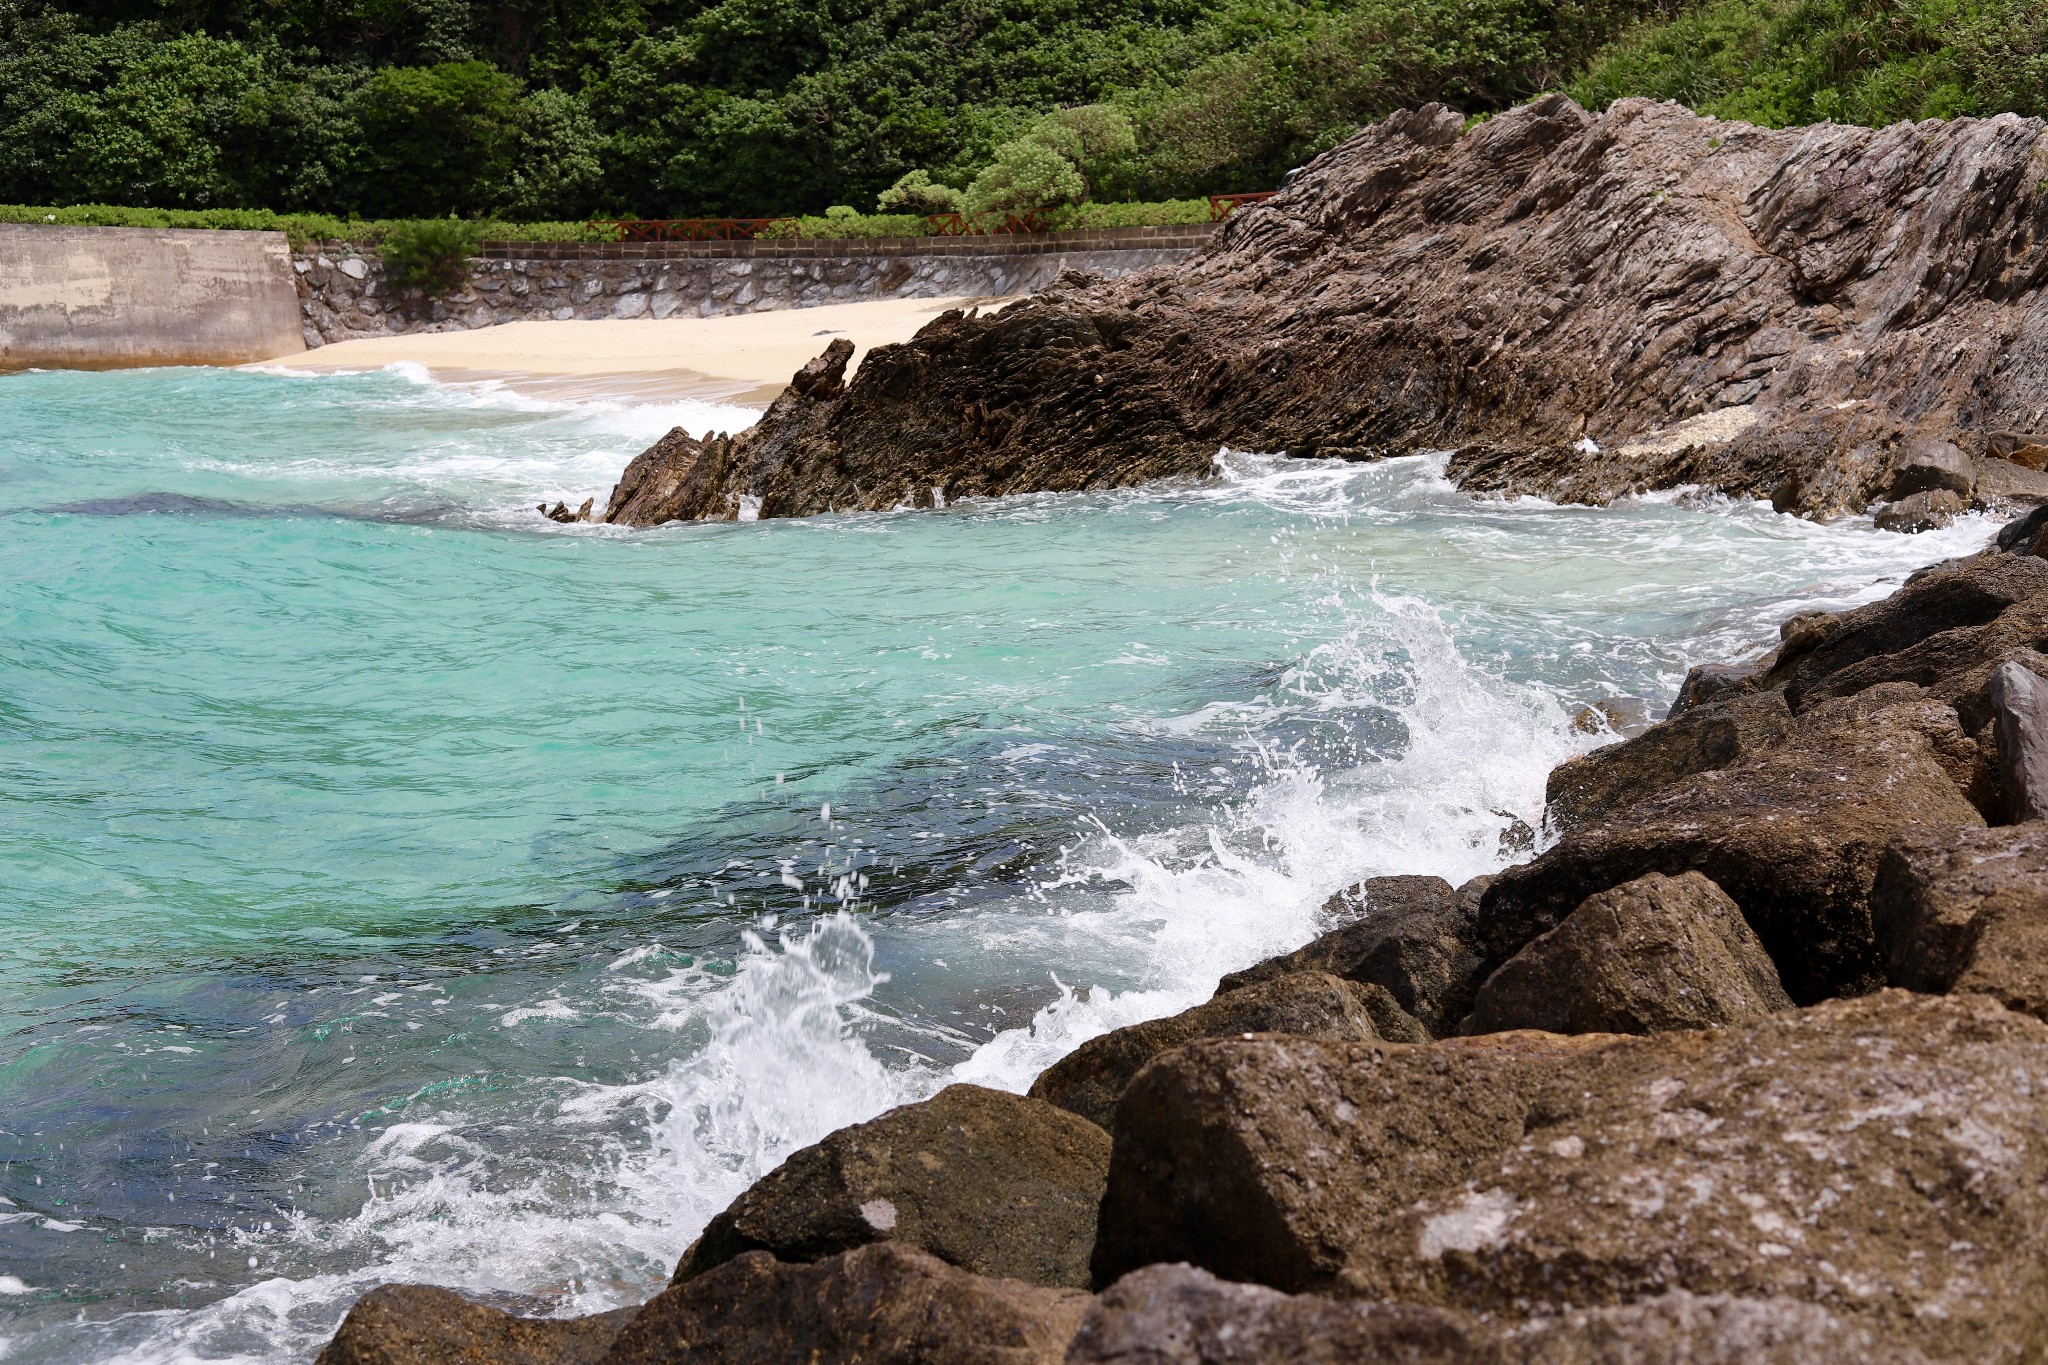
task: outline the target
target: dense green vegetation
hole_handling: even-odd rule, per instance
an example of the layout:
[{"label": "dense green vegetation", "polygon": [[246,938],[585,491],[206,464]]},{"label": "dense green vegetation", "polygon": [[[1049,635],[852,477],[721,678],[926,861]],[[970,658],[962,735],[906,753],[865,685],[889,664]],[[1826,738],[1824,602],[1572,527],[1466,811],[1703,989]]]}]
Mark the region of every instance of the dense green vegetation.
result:
[{"label": "dense green vegetation", "polygon": [[1562,80],[1652,0],[934,0],[103,0],[0,0],[0,201],[317,212],[364,218],[475,215],[549,220],[601,213],[665,216],[818,213],[835,204],[873,210],[878,194],[915,169],[962,191],[994,164],[1009,182],[1061,177],[1040,120],[1051,111],[1114,103],[1132,137],[1076,148],[1087,164],[1070,163],[1093,199],[1157,199],[1267,187],[1290,165],[1392,107],[1430,96],[1495,108]]},{"label": "dense green vegetation", "polygon": [[1708,0],[1676,18],[1632,31],[1602,54],[1569,89],[1584,102],[1598,107],[1626,94],[1676,100],[1713,115],[1775,126],[1830,120],[1878,126],[1902,120],[2004,112],[2048,114],[2048,6],[2029,0]]},{"label": "dense green vegetation", "polygon": [[1596,107],[1628,93],[1678,99],[1713,113],[1774,124],[2048,109],[2048,6],[2032,0],[1122,0],[454,0],[0,0],[0,202],[249,210],[361,220],[457,216],[542,221],[589,216],[819,215],[836,206],[905,214],[1170,199],[1271,186],[1282,172],[1389,110],[1437,98],[1479,114],[1561,86]]}]

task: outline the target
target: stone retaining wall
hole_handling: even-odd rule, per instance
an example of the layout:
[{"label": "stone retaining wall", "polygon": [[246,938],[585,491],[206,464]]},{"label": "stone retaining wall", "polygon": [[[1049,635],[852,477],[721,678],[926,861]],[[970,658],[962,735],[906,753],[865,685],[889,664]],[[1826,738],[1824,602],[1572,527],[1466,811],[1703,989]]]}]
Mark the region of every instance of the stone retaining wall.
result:
[{"label": "stone retaining wall", "polygon": [[1208,240],[1212,226],[1051,233],[1029,237],[592,244],[485,243],[463,290],[434,301],[393,294],[376,257],[333,242],[309,249],[295,258],[307,346],[369,336],[473,329],[510,321],[703,316],[890,298],[1003,295],[1033,292],[1068,268],[1113,276],[1183,259]]}]

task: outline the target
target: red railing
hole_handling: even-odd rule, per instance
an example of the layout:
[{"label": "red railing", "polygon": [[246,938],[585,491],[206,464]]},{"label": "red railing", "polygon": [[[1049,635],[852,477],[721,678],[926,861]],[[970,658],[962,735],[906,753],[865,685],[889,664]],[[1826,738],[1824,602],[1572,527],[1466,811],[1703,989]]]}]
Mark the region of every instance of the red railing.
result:
[{"label": "red railing", "polygon": [[[744,218],[639,219],[591,220],[592,229],[612,229],[621,242],[673,242],[754,240],[773,225],[790,224],[789,232],[775,235],[801,236],[798,218],[783,216]],[[1047,213],[1035,211],[1021,214],[1007,214],[998,222],[974,222],[958,212],[926,216],[932,235],[964,236],[1043,233],[1051,228]],[[1235,209],[1271,198],[1277,190],[1208,196],[1211,222],[1221,222]]]},{"label": "red railing", "polygon": [[627,242],[708,241],[752,240],[772,224],[796,220],[779,218],[650,219],[591,220],[590,227],[616,229],[619,235],[616,240]]},{"label": "red railing", "polygon": [[1211,222],[1222,222],[1236,209],[1272,198],[1279,191],[1262,191],[1228,194],[1208,195]]}]

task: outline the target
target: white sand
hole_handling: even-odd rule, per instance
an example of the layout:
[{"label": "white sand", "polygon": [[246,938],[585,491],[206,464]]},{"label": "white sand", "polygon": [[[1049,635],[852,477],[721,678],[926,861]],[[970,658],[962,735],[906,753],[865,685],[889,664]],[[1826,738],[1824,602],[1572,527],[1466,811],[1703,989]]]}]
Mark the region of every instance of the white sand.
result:
[{"label": "white sand", "polygon": [[702,318],[518,322],[474,330],[346,341],[267,362],[267,366],[318,372],[376,369],[395,362],[415,362],[442,380],[501,379],[519,388],[563,397],[594,393],[657,401],[682,395],[764,406],[786,385],[791,375],[842,335],[857,347],[849,374],[870,347],[904,341],[949,307],[998,307],[1009,299],[941,298],[887,300]]}]

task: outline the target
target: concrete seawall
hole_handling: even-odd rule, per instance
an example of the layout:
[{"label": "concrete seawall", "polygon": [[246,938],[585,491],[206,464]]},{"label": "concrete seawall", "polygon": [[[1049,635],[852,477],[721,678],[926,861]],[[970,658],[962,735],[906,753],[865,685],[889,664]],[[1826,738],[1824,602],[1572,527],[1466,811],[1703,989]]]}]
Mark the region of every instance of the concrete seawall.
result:
[{"label": "concrete seawall", "polygon": [[486,243],[463,289],[433,301],[393,293],[374,254],[326,243],[296,258],[307,346],[366,337],[467,330],[513,321],[708,316],[880,299],[1018,294],[1041,289],[1068,268],[1112,277],[1183,259],[1208,241],[1212,225],[1044,234],[1040,236],[619,244]]},{"label": "concrete seawall", "polygon": [[281,233],[201,230],[163,230],[0,224],[0,370],[31,367],[90,368],[184,364],[239,364],[303,350],[302,316],[288,244]]}]

